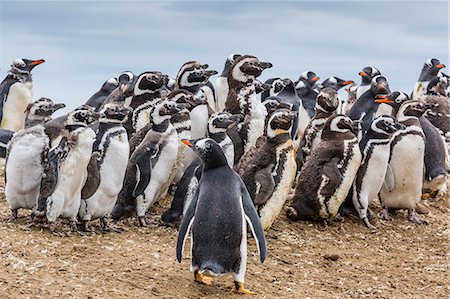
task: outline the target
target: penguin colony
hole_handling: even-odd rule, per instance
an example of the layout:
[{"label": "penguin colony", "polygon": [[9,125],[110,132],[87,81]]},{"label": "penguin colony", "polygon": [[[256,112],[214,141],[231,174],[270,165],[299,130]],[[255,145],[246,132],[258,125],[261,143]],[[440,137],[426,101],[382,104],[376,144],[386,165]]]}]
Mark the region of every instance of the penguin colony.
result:
[{"label": "penguin colony", "polygon": [[[6,77],[0,84],[0,155],[5,161],[5,196],[11,211],[10,221],[16,219],[21,208],[30,210],[33,223],[47,222],[52,233],[63,234],[57,218],[67,219],[71,232],[83,234],[92,230],[92,222],[99,219],[102,230],[122,232],[115,224],[123,218],[136,217],[140,226],[149,225],[146,215],[151,206],[168,195],[173,196],[172,204],[161,217],[162,222],[181,223],[176,248],[176,258],[181,262],[185,240],[191,234],[191,269],[197,282],[211,285],[212,277],[229,273],[233,275],[236,293],[253,294],[244,287],[247,255],[247,224],[255,239],[261,263],[267,255],[265,233],[282,213],[289,219],[326,222],[351,213],[358,216],[368,229],[377,231],[369,205],[377,198],[382,208],[380,219],[389,220],[396,209],[407,209],[409,222],[427,224],[415,214],[415,210],[421,199],[439,199],[446,195],[449,168],[450,120],[449,76],[441,72],[445,65],[435,58],[426,60],[411,95],[390,89],[387,78],[373,65],[360,70],[361,84],[331,76],[319,84],[320,78],[312,71],[303,72],[297,80],[272,78],[263,83],[257,79],[271,64],[251,55],[232,54],[226,59],[223,71],[212,86],[210,78],[218,72],[195,60],[184,63],[174,79],[155,70],[137,75],[128,70],[106,80],[99,90],[82,105],[62,116],[52,119],[52,113],[66,106],[45,97],[33,102],[33,83],[31,71],[45,60],[15,59]],[[347,85],[348,100],[341,103],[337,91]]]}]

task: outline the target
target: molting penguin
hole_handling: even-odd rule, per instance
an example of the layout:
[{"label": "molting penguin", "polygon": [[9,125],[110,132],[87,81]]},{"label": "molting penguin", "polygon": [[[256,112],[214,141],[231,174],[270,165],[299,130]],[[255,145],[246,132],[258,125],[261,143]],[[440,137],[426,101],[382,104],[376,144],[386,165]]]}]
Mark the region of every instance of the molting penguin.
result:
[{"label": "molting penguin", "polygon": [[446,67],[437,59],[435,58],[431,58],[426,60],[424,64],[420,75],[418,81],[415,85],[411,98],[413,100],[418,100],[425,92],[427,88],[428,84],[432,79],[438,75],[439,70]]},{"label": "molting penguin", "polygon": [[432,124],[442,132],[445,137],[450,130],[450,102],[446,92],[446,78],[442,77],[435,77],[430,81],[428,85],[426,94],[419,98],[419,100],[425,103],[432,103],[436,105],[431,109],[426,111],[424,115]]},{"label": "molting penguin", "polygon": [[92,107],[96,110],[94,111],[99,111],[100,106],[101,106],[108,96],[112,92],[117,88],[119,87],[119,83],[117,79],[115,78],[110,78],[103,84],[99,91],[98,91],[87,100],[86,104]]},{"label": "molting penguin", "polygon": [[77,231],[76,222],[81,200],[81,192],[87,178],[87,167],[91,158],[93,144],[96,136],[94,131],[87,126],[99,118],[100,114],[94,111],[92,107],[84,105],[81,109],[77,109],[69,114],[66,125],[66,129],[63,133],[63,137],[57,147],[52,149],[48,155],[48,161],[44,171],[46,175],[41,183],[40,200],[39,207],[44,206],[43,202],[46,202],[46,214],[48,222],[51,223],[51,230],[55,230],[54,224],[57,218],[60,217],[69,219],[70,226],[73,231]]},{"label": "molting penguin", "polygon": [[295,83],[298,96],[301,98],[303,107],[306,109],[310,118],[313,117],[315,110],[315,103],[318,92],[316,92],[313,88],[316,83],[320,78],[316,76],[314,72],[308,71],[303,73]]},{"label": "molting penguin", "polygon": [[33,94],[33,85],[31,72],[34,67],[44,62],[43,59],[36,60],[20,59],[15,59],[5,79],[0,84],[0,116],[1,128],[17,132],[25,127],[25,116],[24,112],[29,104],[32,102]]},{"label": "molting penguin", "polygon": [[331,77],[329,78],[328,78],[321,83],[321,89],[328,87],[333,89],[337,91],[343,87],[347,85],[353,84],[354,82],[350,80],[344,80],[340,78],[336,77]]},{"label": "molting penguin", "polygon": [[361,161],[361,155],[357,138],[352,132],[352,123],[351,119],[343,115],[335,115],[328,119],[322,132],[321,141],[304,165],[300,174],[298,181],[298,186],[295,193],[292,206],[287,209],[286,214],[289,219],[294,220],[323,220],[335,217],[341,205],[345,200],[352,185]]},{"label": "molting penguin", "polygon": [[238,57],[242,55],[239,54],[230,54],[226,59],[223,71],[220,76],[216,79],[215,83],[216,89],[216,94],[217,98],[216,103],[217,104],[216,111],[223,111],[225,108],[225,104],[228,94],[229,89],[228,84],[228,77],[231,66]]},{"label": "molting penguin", "polygon": [[221,148],[216,142],[209,138],[192,142],[185,140],[183,142],[194,149],[203,161],[204,169],[198,188],[182,222],[178,235],[176,253],[178,262],[181,262],[184,244],[190,230],[192,231],[191,250],[191,269],[194,273],[195,281],[206,284],[211,284],[212,279],[204,275],[214,276],[232,273],[234,277],[235,291],[239,293],[248,294],[253,293],[243,288],[244,279],[246,270],[247,254],[247,223],[249,224],[257,245],[261,263],[266,259],[266,245],[264,233],[258,216],[245,186],[241,179],[229,166]]},{"label": "molting penguin", "polygon": [[[151,123],[139,131],[130,141],[131,156],[128,162],[123,187],[119,194],[118,199],[112,213],[113,220],[119,220],[137,214],[139,221],[140,226],[146,226],[145,212],[159,199],[160,195],[164,194],[171,183],[175,172],[173,168],[177,158],[179,142],[177,133],[170,121],[171,116],[181,110],[175,102],[164,100],[155,106],[151,114]],[[140,142],[140,131],[147,132]]]},{"label": "molting penguin", "polygon": [[[392,137],[390,148],[390,152],[389,165],[387,169],[385,181],[379,195],[380,201],[383,208],[381,218],[385,220],[392,219],[387,209],[408,209],[408,219],[418,224],[425,224],[425,222],[416,218],[414,211],[416,206],[420,199],[422,190],[422,183],[424,171],[424,161],[425,145],[424,134],[420,124],[419,119],[431,105],[415,101],[406,101],[399,109],[397,113],[397,121],[405,126],[405,128],[397,131]],[[395,105],[395,101],[386,101],[387,104]]]},{"label": "molting penguin", "polygon": [[84,223],[84,229],[89,230],[90,221],[99,218],[104,231],[117,230],[107,224],[107,216],[111,213],[123,184],[126,169],[129,156],[129,146],[127,133],[122,124],[123,119],[129,114],[131,108],[124,108],[122,104],[110,103],[105,106],[103,110],[104,117],[100,118],[98,132],[93,147],[93,154],[88,167],[87,179],[81,192],[81,203],[79,211],[79,217]]},{"label": "molting penguin", "polygon": [[342,113],[346,115],[348,115],[351,108],[357,100],[356,95],[357,86],[356,86],[353,84],[345,88],[345,90],[347,93],[347,98],[345,102],[343,103],[342,108]]},{"label": "molting penguin", "polygon": [[377,229],[369,221],[367,214],[369,203],[375,198],[377,198],[384,182],[390,154],[390,143],[392,134],[400,129],[404,129],[404,126],[396,123],[395,118],[391,116],[379,116],[372,122],[370,127],[359,144],[362,155],[362,160],[361,165],[357,173],[353,188],[353,192],[352,196],[353,204],[360,217],[368,228],[372,230]]},{"label": "molting penguin", "polygon": [[236,170],[243,180],[255,205],[259,208],[259,212],[264,230],[268,230],[280,212],[290,191],[295,178],[296,170],[295,154],[292,141],[290,137],[290,130],[296,114],[287,110],[282,109],[273,113],[269,122],[267,130],[267,138],[265,142],[261,142],[260,146],[251,150],[243,156]]}]

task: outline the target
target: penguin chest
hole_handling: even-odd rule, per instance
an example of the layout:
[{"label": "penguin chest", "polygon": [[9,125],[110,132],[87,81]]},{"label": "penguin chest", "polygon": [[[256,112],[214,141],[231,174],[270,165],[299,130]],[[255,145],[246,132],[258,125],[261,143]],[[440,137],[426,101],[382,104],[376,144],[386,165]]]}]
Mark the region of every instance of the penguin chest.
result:
[{"label": "penguin chest", "polygon": [[208,110],[206,105],[201,105],[196,107],[192,110],[190,114],[191,122],[191,137],[194,139],[202,138],[206,137],[207,132],[208,120],[209,119]]},{"label": "penguin chest", "polygon": [[264,134],[265,119],[267,112],[264,106],[261,102],[257,103],[256,101],[253,101],[250,110],[250,119],[247,131],[247,139],[245,145],[244,152],[248,151],[252,147],[256,144],[257,139]]},{"label": "penguin chest", "polygon": [[133,127],[136,133],[138,131],[147,125],[150,121],[150,112],[151,106],[148,102],[136,108],[133,112]]},{"label": "penguin chest", "polygon": [[227,77],[218,77],[216,80],[216,84],[217,104],[217,111],[223,111],[225,108],[225,104],[228,94],[228,90],[229,92]]},{"label": "penguin chest", "polygon": [[28,105],[32,102],[32,98],[33,94],[32,89],[33,85],[32,82],[17,82],[11,86],[6,100],[3,107],[3,116],[1,124],[1,128],[11,130],[16,132],[24,128],[25,124],[25,111]]}]

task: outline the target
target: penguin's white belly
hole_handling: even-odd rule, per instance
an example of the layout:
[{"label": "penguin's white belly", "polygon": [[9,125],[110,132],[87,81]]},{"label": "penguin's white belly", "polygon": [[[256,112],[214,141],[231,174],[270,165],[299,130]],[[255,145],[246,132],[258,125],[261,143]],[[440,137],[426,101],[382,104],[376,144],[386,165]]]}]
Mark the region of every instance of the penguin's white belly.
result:
[{"label": "penguin's white belly", "polygon": [[39,194],[43,168],[41,162],[41,156],[44,149],[48,144],[48,139],[46,136],[26,135],[19,140],[16,140],[9,154],[6,169],[6,180],[5,193],[7,201],[12,209],[21,208],[31,209],[35,207]]},{"label": "penguin's white belly", "polygon": [[[373,153],[368,162],[367,169],[362,180],[360,193],[366,195],[369,203],[374,199],[377,198],[383,184],[386,172],[387,165],[390,153],[389,152],[389,144],[383,145],[376,146]],[[381,147],[386,147],[382,149]]]},{"label": "penguin's white belly", "polygon": [[363,94],[370,89],[370,85],[369,84],[367,85],[362,85],[358,86],[358,88],[356,90],[356,100],[360,98],[362,95]]},{"label": "penguin's white belly", "polygon": [[[291,188],[295,178],[297,169],[297,165],[295,159],[295,153],[293,149],[291,149],[286,160],[285,160],[283,168],[283,173],[281,179],[279,183],[275,188],[273,194],[264,206],[260,211],[261,223],[264,230],[268,230],[277,217],[281,211],[288,196],[291,191]],[[277,169],[277,166],[274,167]]]},{"label": "penguin's white belly", "polygon": [[101,180],[97,190],[90,198],[86,199],[88,211],[82,211],[80,208],[80,217],[83,218],[84,214],[90,214],[89,220],[103,217],[110,214],[117,200],[117,196],[122,188],[129,155],[129,146],[126,133],[124,133],[116,137],[110,139],[110,143],[107,151],[103,159],[103,162],[100,167],[100,176]]},{"label": "penguin's white belly", "polygon": [[219,112],[224,110],[225,109],[225,105],[229,90],[228,85],[227,77],[218,77],[215,82],[216,84],[217,107],[217,111]]},{"label": "penguin's white belly", "polygon": [[264,134],[265,120],[267,113],[266,109],[262,103],[257,101],[255,96],[254,102],[253,100],[251,104],[252,106],[250,113],[251,118],[249,123],[248,132],[248,137],[247,141],[245,145],[244,152],[246,152],[250,149],[255,145],[257,140],[260,136]]},{"label": "penguin's white belly", "polygon": [[429,83],[430,82],[425,82],[419,81],[421,82],[416,82],[413,93],[412,98],[412,100],[417,100],[425,94],[427,87]]},{"label": "penguin's white belly", "polygon": [[202,138],[206,137],[207,133],[208,119],[209,119],[208,110],[206,105],[201,105],[196,107],[190,112],[191,126],[191,138],[194,139]]},{"label": "penguin's white belly", "polygon": [[137,116],[136,118],[136,122],[134,125],[136,133],[137,132],[144,127],[150,122],[150,108],[146,109],[143,109],[139,111]]},{"label": "penguin's white belly", "polygon": [[425,146],[422,136],[414,135],[406,135],[398,142],[397,142],[391,152],[390,166],[392,170],[394,178],[394,186],[391,192],[390,192],[383,186],[380,193],[380,198],[383,205],[388,208],[405,209],[414,208],[421,196],[424,161],[424,150]]},{"label": "penguin's white belly", "polygon": [[297,128],[296,137],[294,141],[293,139],[294,145],[294,149],[298,149],[300,144],[300,142],[310,121],[310,118],[307,112],[304,108],[302,104],[300,107],[298,119],[298,124]]},{"label": "penguin's white belly", "polygon": [[11,86],[9,91],[7,100],[4,104],[3,109],[3,118],[1,124],[1,128],[6,129],[16,132],[25,128],[25,111],[27,107],[32,101],[33,94],[32,90],[33,82],[27,82],[23,83],[19,82],[12,85]]},{"label": "penguin's white belly", "polygon": [[209,86],[205,85],[200,88],[203,93],[205,96],[207,100],[207,102],[210,107],[213,111],[216,111],[216,104],[213,91],[212,90]]}]

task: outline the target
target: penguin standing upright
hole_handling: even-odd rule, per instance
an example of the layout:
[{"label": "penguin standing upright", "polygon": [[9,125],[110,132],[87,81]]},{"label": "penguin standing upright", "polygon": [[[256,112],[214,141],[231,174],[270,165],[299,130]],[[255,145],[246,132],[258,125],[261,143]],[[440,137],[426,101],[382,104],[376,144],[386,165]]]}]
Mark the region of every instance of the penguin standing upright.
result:
[{"label": "penguin standing upright", "polygon": [[289,193],[296,174],[296,164],[293,143],[290,137],[290,130],[296,114],[288,110],[283,109],[274,112],[269,121],[267,131],[267,139],[258,146],[254,148],[244,155],[236,168],[237,173],[241,176],[255,205],[259,208],[259,213],[261,217],[261,222],[265,230],[269,229],[281,210]]},{"label": "penguin standing upright", "polygon": [[420,75],[418,81],[415,85],[411,98],[413,100],[418,100],[426,91],[428,85],[431,80],[438,75],[439,70],[446,67],[436,58],[431,58],[426,60],[424,64]]},{"label": "penguin standing upright", "polygon": [[33,84],[31,72],[34,67],[45,62],[43,59],[36,60],[22,59],[15,59],[5,79],[0,84],[0,116],[1,128],[17,132],[25,127],[25,116],[24,112],[29,104],[32,102],[33,94]]},{"label": "penguin standing upright", "polygon": [[123,119],[129,114],[131,108],[124,108],[122,104],[110,103],[105,106],[102,113],[105,115],[100,118],[98,132],[93,147],[93,153],[99,153],[94,156],[96,160],[88,166],[87,180],[81,192],[81,202],[79,212],[79,217],[84,223],[84,229],[89,231],[90,221],[99,218],[104,231],[116,230],[107,224],[107,217],[111,212],[116,202],[119,193],[122,187],[129,155],[129,146],[127,133],[122,124]]},{"label": "penguin standing upright", "polygon": [[119,88],[119,83],[117,79],[115,78],[109,78],[102,86],[99,91],[98,91],[93,95],[86,101],[86,105],[92,106],[95,110],[95,111],[99,111],[100,106],[101,106],[111,92],[113,92],[118,86]]},{"label": "penguin standing upright", "polygon": [[292,206],[287,209],[286,214],[289,219],[294,220],[324,220],[332,218],[336,216],[341,205],[345,200],[352,185],[361,161],[361,155],[357,138],[352,132],[352,122],[350,118],[346,116],[337,114],[328,119],[322,132],[321,141],[304,165],[298,180],[298,185],[293,200]]},{"label": "penguin standing upright", "polygon": [[246,270],[247,254],[247,223],[249,224],[257,245],[261,263],[266,259],[266,245],[264,233],[258,216],[245,186],[241,179],[229,166],[221,148],[214,140],[208,138],[195,141],[182,141],[193,148],[202,160],[204,165],[204,170],[196,192],[183,220],[178,234],[176,252],[177,260],[181,263],[184,244],[190,230],[192,234],[191,249],[191,269],[194,273],[195,281],[211,285],[212,279],[204,275],[214,276],[232,273],[234,277],[235,291],[239,293],[248,294],[253,294],[244,288],[244,279]]},{"label": "penguin standing upright", "polygon": [[310,118],[313,117],[315,110],[315,102],[318,92],[314,88],[317,82],[320,78],[316,76],[315,72],[308,71],[303,73],[295,83],[298,96],[301,98],[302,104],[306,110]]},{"label": "penguin standing upright", "polygon": [[228,84],[228,77],[231,66],[238,57],[242,55],[238,54],[230,54],[227,58],[225,62],[224,68],[220,76],[216,79],[215,83],[216,89],[216,94],[217,98],[216,100],[217,106],[215,110],[219,112],[224,110],[225,108],[225,104],[228,94],[229,89]]},{"label": "penguin standing upright", "polygon": [[362,155],[362,160],[361,165],[357,173],[353,187],[352,201],[354,206],[360,217],[368,228],[372,230],[377,228],[370,223],[367,215],[369,203],[375,198],[377,198],[384,182],[390,154],[390,144],[392,134],[400,129],[404,128],[404,126],[395,122],[395,117],[387,116],[380,116],[374,119],[359,145]]},{"label": "penguin standing upright", "polygon": [[425,103],[432,103],[436,105],[425,113],[424,116],[431,121],[434,126],[439,129],[442,135],[445,136],[449,134],[450,128],[450,101],[447,95],[446,90],[446,78],[440,77],[435,77],[428,84],[426,93],[418,99]]},{"label": "penguin standing upright", "polygon": [[361,84],[356,87],[356,100],[360,98],[364,93],[370,89],[372,79],[376,76],[381,75],[380,71],[376,68],[372,66],[368,66],[363,68],[363,69],[359,74],[361,77]]}]

